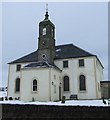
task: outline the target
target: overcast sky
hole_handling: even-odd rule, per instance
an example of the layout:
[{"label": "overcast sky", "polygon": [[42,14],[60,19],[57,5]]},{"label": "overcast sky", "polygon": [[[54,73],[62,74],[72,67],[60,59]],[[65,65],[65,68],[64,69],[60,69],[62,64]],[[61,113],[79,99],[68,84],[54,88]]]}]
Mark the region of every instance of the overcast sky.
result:
[{"label": "overcast sky", "polygon": [[[104,67],[104,80],[108,80],[108,3],[95,2],[95,3],[91,2],[87,3],[88,2],[83,2],[75,3],[77,2],[65,3],[60,3],[54,2],[56,3],[48,3],[49,5],[49,17],[51,21],[55,24],[56,30],[56,37],[55,37],[57,45],[62,44],[67,44],[72,43],[81,48],[89,52],[98,56]],[[38,48],[38,38],[39,22],[43,20],[44,19],[45,11],[45,4],[47,3],[26,3],[28,2],[22,3],[13,3],[9,2],[11,3],[2,3],[2,25],[3,23],[2,29],[3,33],[2,34],[2,40],[3,38],[2,45],[2,68],[3,74],[2,79],[3,85],[7,85],[8,75],[8,63],[25,55],[34,51]]]}]

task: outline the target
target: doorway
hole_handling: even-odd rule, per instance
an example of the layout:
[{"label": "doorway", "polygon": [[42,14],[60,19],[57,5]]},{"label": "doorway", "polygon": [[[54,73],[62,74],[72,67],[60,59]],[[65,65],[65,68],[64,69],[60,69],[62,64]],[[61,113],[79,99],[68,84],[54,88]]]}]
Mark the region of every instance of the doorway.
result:
[{"label": "doorway", "polygon": [[59,99],[61,102],[61,86],[59,86]]}]

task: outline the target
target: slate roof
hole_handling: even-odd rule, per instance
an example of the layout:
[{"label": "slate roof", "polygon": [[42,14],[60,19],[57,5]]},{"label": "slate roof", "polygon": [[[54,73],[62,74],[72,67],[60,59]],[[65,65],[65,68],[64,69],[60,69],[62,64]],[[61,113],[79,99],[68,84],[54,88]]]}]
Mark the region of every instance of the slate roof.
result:
[{"label": "slate roof", "polygon": [[48,62],[34,62],[36,63],[32,63],[25,66],[24,68],[54,68],[61,71],[56,65],[49,64]]},{"label": "slate roof", "polygon": [[109,80],[107,81],[100,81],[100,83],[109,83],[110,85],[110,81]]},{"label": "slate roof", "polygon": [[31,53],[18,59],[13,61],[7,64],[21,63],[28,62],[36,62],[38,58],[38,53],[39,52],[35,51]]},{"label": "slate roof", "polygon": [[[86,51],[72,44],[64,44],[66,45],[62,45],[56,46],[56,55],[55,59],[61,59],[76,58],[85,57],[96,56],[97,58],[97,56]],[[28,62],[37,62],[38,60],[38,51],[37,50],[25,56],[13,61],[7,64],[21,63]],[[98,57],[97,59],[99,60]]]},{"label": "slate roof", "polygon": [[96,56],[92,54],[76,46],[72,44],[65,44],[67,45],[62,45],[56,46],[56,58],[54,59],[61,59],[72,58],[76,58],[83,57]]}]

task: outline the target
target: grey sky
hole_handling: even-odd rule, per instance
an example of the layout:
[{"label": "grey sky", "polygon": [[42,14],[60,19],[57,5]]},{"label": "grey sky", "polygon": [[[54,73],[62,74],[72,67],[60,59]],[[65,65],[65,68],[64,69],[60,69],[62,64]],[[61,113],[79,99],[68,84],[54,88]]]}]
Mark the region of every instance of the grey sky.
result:
[{"label": "grey sky", "polygon": [[[60,3],[54,2],[56,3],[48,3],[49,5],[49,16],[51,21],[55,24],[56,28],[56,44],[65,44],[72,43],[94,54],[96,54],[104,66],[105,67],[104,72],[104,79],[108,80],[108,3],[100,3],[102,2],[94,3],[81,2],[77,3],[76,2],[66,3]],[[7,81],[8,77],[8,67],[7,63],[11,61],[21,57],[27,54],[32,52],[37,49],[38,37],[39,22],[44,19],[45,11],[45,4],[47,3],[29,3],[25,2],[27,3],[3,3],[2,6],[2,18],[3,24],[2,28],[3,34],[2,32],[3,37],[2,46],[2,50],[3,58],[2,56],[3,65],[2,69],[3,71],[2,82],[3,80],[3,85],[5,85]]]}]

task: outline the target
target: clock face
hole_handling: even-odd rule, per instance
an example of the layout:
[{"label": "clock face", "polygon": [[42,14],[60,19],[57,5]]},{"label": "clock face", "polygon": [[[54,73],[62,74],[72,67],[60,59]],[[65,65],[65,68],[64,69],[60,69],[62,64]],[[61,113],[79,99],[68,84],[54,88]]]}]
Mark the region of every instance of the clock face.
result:
[{"label": "clock face", "polygon": [[47,58],[45,54],[42,54],[42,59],[44,60],[48,59]]}]

